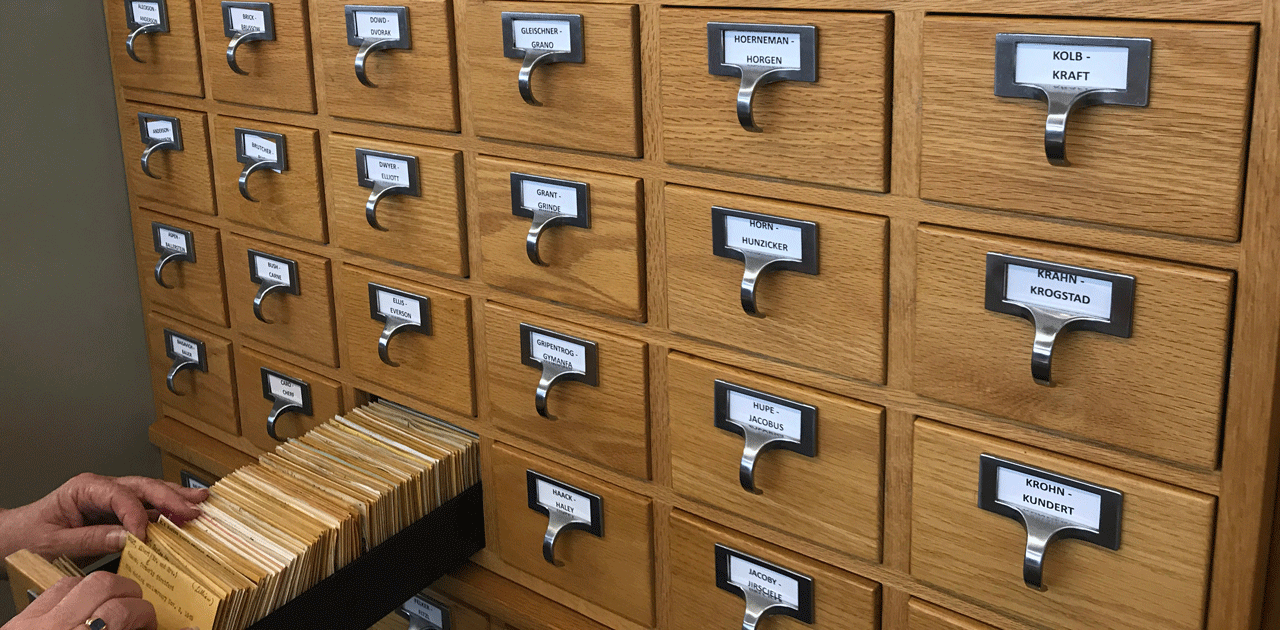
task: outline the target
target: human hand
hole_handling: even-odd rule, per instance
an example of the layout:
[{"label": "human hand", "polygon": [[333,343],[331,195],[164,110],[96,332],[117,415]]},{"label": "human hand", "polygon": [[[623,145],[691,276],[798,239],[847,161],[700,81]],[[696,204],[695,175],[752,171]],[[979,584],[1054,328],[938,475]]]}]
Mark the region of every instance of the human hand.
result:
[{"label": "human hand", "polygon": [[143,599],[140,587],[132,580],[107,572],[96,572],[84,578],[63,578],[3,626],[0,630],[86,630],[93,627],[87,625],[90,620],[101,619],[104,623],[103,630],[156,630],[157,622],[154,607]]},{"label": "human hand", "polygon": [[159,513],[180,524],[201,514],[195,504],[207,498],[208,490],[184,488],[172,483],[141,477],[107,477],[85,473],[69,480],[56,490],[34,503],[0,513],[0,556],[25,548],[47,558],[65,555],[74,558],[92,557],[122,551],[127,531],[145,541],[147,523]]}]

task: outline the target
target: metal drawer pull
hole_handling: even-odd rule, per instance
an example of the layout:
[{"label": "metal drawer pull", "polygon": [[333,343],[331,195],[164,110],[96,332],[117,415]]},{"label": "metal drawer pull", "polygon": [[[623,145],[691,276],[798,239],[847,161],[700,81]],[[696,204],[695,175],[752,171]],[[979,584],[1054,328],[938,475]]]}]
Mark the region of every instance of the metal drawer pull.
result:
[{"label": "metal drawer pull", "polygon": [[603,514],[601,497],[529,469],[526,473],[528,508],[548,516],[548,525],[542,542],[542,552],[545,562],[561,568],[565,564],[555,559],[555,545],[563,533],[575,530],[584,531],[598,537],[603,537]]},{"label": "metal drawer pull", "polygon": [[140,63],[146,63],[136,54],[135,45],[138,36],[149,34],[158,34],[170,32],[166,0],[153,0],[149,2],[126,2],[126,26],[131,30],[125,41],[126,52],[133,61]]},{"label": "metal drawer pull", "polygon": [[180,150],[180,146],[176,142],[167,140],[163,141],[150,143],[141,155],[141,167],[144,173],[149,177],[155,179],[161,179],[161,177],[153,174],[150,168],[149,161],[153,153],[157,151],[172,150]]},{"label": "metal drawer pull", "polygon": [[309,384],[265,367],[260,367],[263,397],[274,404],[267,418],[267,433],[273,439],[280,442],[288,441],[277,434],[276,427],[279,417],[285,413],[294,412],[308,416],[313,415],[311,392]]},{"label": "metal drawer pull", "polygon": [[371,88],[378,87],[367,78],[366,66],[368,57],[374,52],[391,49],[411,49],[411,45],[408,21],[408,8],[403,6],[344,5],[348,45],[359,47],[354,63],[355,74],[360,83]]},{"label": "metal drawer pull", "polygon": [[160,24],[145,24],[130,32],[126,39],[125,45],[128,56],[136,62],[143,63],[147,63],[139,58],[135,51],[135,40],[140,35],[168,32],[166,28]]},{"label": "metal drawer pull", "polygon": [[720,76],[736,76],[741,78],[736,100],[737,119],[744,130],[757,133],[764,131],[754,122],[753,103],[758,87],[782,81],[816,82],[816,26],[709,22],[707,26],[709,74]]},{"label": "metal drawer pull", "polygon": [[239,65],[237,59],[238,48],[243,44],[254,41],[275,41],[272,2],[253,2],[223,1],[221,5],[224,25],[224,35],[230,39],[226,53],[226,60],[231,70],[240,75],[249,75]]},{"label": "metal drawer pull", "polygon": [[166,388],[176,396],[185,396],[175,387],[175,378],[179,373],[189,370],[195,370],[207,373],[207,356],[204,342],[178,333],[168,329],[164,329],[163,334],[167,358],[174,360],[166,376]]},{"label": "metal drawer pull", "polygon": [[532,72],[539,66],[554,63],[583,63],[582,15],[511,12],[503,12],[501,16],[504,44],[504,57],[523,59],[518,76],[518,89],[523,100],[534,107],[543,105],[533,95],[531,84]]},{"label": "metal drawer pull", "polygon": [[521,361],[525,365],[541,369],[540,379],[535,392],[535,409],[542,418],[555,419],[549,414],[547,398],[552,387],[563,381],[576,381],[593,387],[598,385],[598,345],[594,342],[523,323],[520,325]]}]

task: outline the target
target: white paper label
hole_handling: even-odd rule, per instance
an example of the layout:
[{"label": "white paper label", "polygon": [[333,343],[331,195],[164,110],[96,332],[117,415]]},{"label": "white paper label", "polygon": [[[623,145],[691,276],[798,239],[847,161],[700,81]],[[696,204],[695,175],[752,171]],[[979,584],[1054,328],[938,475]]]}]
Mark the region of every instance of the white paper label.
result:
[{"label": "white paper label", "polygon": [[259,278],[265,281],[269,281],[289,287],[291,287],[291,279],[288,266],[281,262],[261,256],[254,256],[254,264],[255,270]]},{"label": "white paper label", "polygon": [[184,487],[196,489],[210,489],[209,485],[188,474],[182,477]]},{"label": "white paper label", "polygon": [[408,321],[418,325],[422,324],[420,301],[378,289],[377,294],[378,311],[384,315]]},{"label": "white paper label", "polygon": [[1089,316],[1109,320],[1111,312],[1112,282],[1068,273],[1008,264],[1005,299],[1010,301],[1044,307],[1073,314]]},{"label": "white paper label", "polygon": [[173,122],[165,120],[151,120],[146,122],[146,129],[148,137],[153,140],[162,141],[175,141]]},{"label": "white paper label", "polygon": [[512,25],[515,49],[566,52],[572,52],[570,21],[513,20]]},{"label": "white paper label", "polygon": [[1129,48],[1110,46],[1086,46],[1033,43],[1017,43],[1016,48],[1015,82],[1046,86],[1095,89],[1127,89]]},{"label": "white paper label", "polygon": [[595,522],[591,511],[591,502],[589,498],[544,481],[539,479],[535,481],[536,485],[538,503],[550,509],[560,510],[589,523]]},{"label": "white paper label", "polygon": [[578,212],[577,189],[573,187],[554,185],[526,179],[521,181],[522,206],[526,209],[544,211],[577,218]]},{"label": "white paper label", "polygon": [[380,182],[397,186],[408,186],[410,181],[409,177],[409,162],[372,155],[365,155],[366,175],[375,183]]},{"label": "white paper label", "polygon": [[797,580],[760,566],[743,558],[729,554],[729,581],[747,592],[754,592],[764,596],[768,600],[786,605],[796,609],[800,609],[799,594],[799,584]]},{"label": "white paper label", "polygon": [[724,31],[723,38],[724,63],[740,66],[750,66],[797,69],[801,69],[801,48],[799,33],[740,31]]},{"label": "white paper label", "polygon": [[187,359],[195,361],[199,361],[199,349],[197,344],[175,335],[170,337],[171,341],[170,344],[173,352]]},{"label": "white paper label", "polygon": [[160,24],[160,4],[156,2],[141,2],[135,1],[131,3],[133,22],[140,24]]},{"label": "white paper label", "polygon": [[364,39],[395,40],[400,39],[399,19],[396,13],[388,12],[375,12],[355,11],[356,36]]},{"label": "white paper label", "polygon": [[586,348],[582,345],[565,341],[561,339],[534,332],[530,332],[530,346],[532,358],[544,363],[550,363],[570,368],[576,371],[585,373],[587,369]]},{"label": "white paper label", "polygon": [[298,404],[303,404],[303,387],[298,383],[269,374],[268,377],[269,393],[279,399]]},{"label": "white paper label", "polygon": [[416,617],[424,620],[428,623],[430,628],[444,629],[443,612],[436,606],[419,597],[415,596],[404,604],[402,610],[411,617]]},{"label": "white paper label", "polygon": [[1100,525],[1101,499],[1099,495],[1002,467],[997,470],[998,501],[1013,506],[1066,521],[1076,526],[1092,531],[1098,531]]},{"label": "white paper label", "polygon": [[264,11],[233,7],[229,10],[231,21],[231,26],[232,30],[240,33],[247,32],[265,32],[265,16]]},{"label": "white paper label", "polygon": [[160,239],[160,245],[163,249],[174,252],[188,253],[188,247],[186,235],[180,232],[164,228],[158,228],[158,232]]},{"label": "white paper label", "polygon": [[768,435],[783,438],[796,442],[801,441],[801,410],[780,405],[733,390],[727,390],[729,406],[729,418]]},{"label": "white paper label", "polygon": [[244,152],[247,157],[256,160],[277,161],[277,142],[252,134],[245,133],[243,137],[244,145]]},{"label": "white paper label", "polygon": [[734,216],[726,216],[726,245],[733,249],[764,254],[777,258],[803,260],[803,232],[801,228],[779,224],[765,220],[751,219]]}]

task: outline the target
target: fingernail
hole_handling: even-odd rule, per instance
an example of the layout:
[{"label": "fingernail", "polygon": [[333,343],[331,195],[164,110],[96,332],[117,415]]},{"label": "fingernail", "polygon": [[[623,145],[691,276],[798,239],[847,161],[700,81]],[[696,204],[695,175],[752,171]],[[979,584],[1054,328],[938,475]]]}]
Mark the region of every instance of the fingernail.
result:
[{"label": "fingernail", "polygon": [[127,541],[127,533],[125,529],[120,529],[108,533],[107,538],[108,541],[111,546],[118,550],[123,550]]}]

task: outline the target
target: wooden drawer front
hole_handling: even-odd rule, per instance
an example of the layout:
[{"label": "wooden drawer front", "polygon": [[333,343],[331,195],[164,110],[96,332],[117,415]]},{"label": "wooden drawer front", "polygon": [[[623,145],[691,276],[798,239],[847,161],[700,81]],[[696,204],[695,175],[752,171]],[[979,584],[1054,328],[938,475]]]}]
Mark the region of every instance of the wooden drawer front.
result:
[{"label": "wooden drawer front", "polygon": [[[577,4],[546,2],[470,2],[467,11],[467,32],[470,72],[470,97],[476,132],[479,136],[636,157],[641,155],[638,70],[638,12],[634,5]],[[530,80],[533,95],[543,106],[526,104],[519,93],[517,79],[523,60],[505,57],[501,14],[505,11],[581,15],[584,63],[561,62],[536,67]]]},{"label": "wooden drawer front", "polygon": [[[127,102],[121,110],[122,141],[127,153],[128,160],[125,165],[129,190],[139,196],[207,215],[216,215],[216,205],[214,199],[206,115],[201,112],[170,108],[143,103]],[[153,143],[158,145],[161,141],[144,138],[141,129],[144,124],[140,119],[140,113],[153,123],[173,122],[158,117],[175,119],[182,150],[169,149],[167,143],[151,152],[147,161],[151,177],[143,171],[141,159]]]},{"label": "wooden drawer front", "polygon": [[256,463],[257,459],[217,438],[172,418],[164,417],[151,425],[148,430],[150,441],[161,450],[163,454],[183,464],[188,468],[205,473],[203,480],[216,479],[224,476],[241,467]]},{"label": "wooden drawer front", "polygon": [[[661,12],[661,79],[664,158],[671,163],[877,191],[886,191],[888,170],[889,96],[892,29],[889,14],[664,8]],[[783,81],[758,87],[753,103],[754,122],[762,132],[746,131],[734,110],[740,77],[711,75],[708,69],[708,22],[816,26],[816,81]]]},{"label": "wooden drawer front", "polygon": [[[464,276],[468,273],[462,186],[461,152],[332,134],[328,136],[326,158],[334,243],[348,250],[453,275]],[[376,205],[376,221],[384,230],[376,229],[367,219],[366,204],[375,190],[373,181],[367,181],[368,187],[361,185],[359,161],[369,159],[356,156],[359,149],[416,158],[419,195],[395,194],[394,190],[381,198]],[[396,167],[403,161],[410,169],[414,166],[410,160],[394,160]]]},{"label": "wooden drawer front", "polygon": [[[884,409],[674,352],[668,356],[668,377],[673,481],[676,492],[875,563],[880,557],[882,429]],[[782,448],[779,441],[759,454],[754,467],[754,488],[762,494],[749,493],[740,482],[739,466],[744,454],[744,436],[717,427],[717,380],[733,388],[735,397],[746,410],[754,403],[772,407],[773,411],[752,411],[752,416],[770,422],[782,418],[787,428],[773,431],[796,433],[802,412],[791,415],[768,399],[751,399],[744,388],[815,408],[812,433],[800,430],[801,443],[812,444],[814,457]],[[730,413],[728,418],[750,422],[742,415]]]},{"label": "wooden drawer front", "polygon": [[[327,238],[323,197],[321,193],[318,133],[314,130],[270,123],[219,116],[215,120],[213,140],[214,169],[220,213],[233,221],[318,242],[325,242]],[[287,169],[277,173],[268,168],[254,172],[247,179],[247,191],[256,201],[247,200],[240,192],[239,179],[247,165],[237,160],[236,128],[284,135]]]},{"label": "wooden drawer front", "polygon": [[[298,251],[232,234],[226,236],[226,274],[231,318],[235,328],[248,336],[330,366],[337,366],[337,354],[330,263],[327,259]],[[296,295],[288,289],[270,291],[261,301],[261,314],[267,321],[259,320],[254,309],[255,298],[263,286],[253,280],[258,265],[251,266],[251,259],[257,259],[260,254],[296,263],[297,275]]]},{"label": "wooden drawer front", "polygon": [[270,20],[274,23],[274,41],[248,41],[240,45],[236,53],[237,64],[246,74],[237,74],[228,63],[227,54],[232,38],[226,34],[221,0],[197,0],[200,6],[204,32],[203,53],[206,69],[210,76],[212,96],[218,100],[277,109],[311,112],[316,111],[305,0],[272,0]]},{"label": "wooden drawer front", "polygon": [[947,610],[913,598],[908,602],[908,630],[996,630],[991,626],[974,621]]},{"label": "wooden drawer front", "polygon": [[[473,364],[470,350],[472,334],[470,300],[468,296],[344,264],[342,272],[343,327],[349,363],[356,374],[363,378],[465,415],[474,416]],[[371,296],[371,284],[394,291],[427,298],[426,308],[419,303],[405,306],[411,309],[416,305],[419,318],[428,330],[409,327],[395,333],[387,344],[388,359],[399,365],[393,366],[383,362],[380,355],[380,340],[388,323],[380,308],[380,319],[373,319],[374,300],[384,301],[391,298]]]},{"label": "wooden drawer front", "polygon": [[[200,97],[204,95],[196,22],[191,0],[142,0],[163,5],[163,20],[167,22],[167,32],[141,33],[134,38],[134,52],[139,61],[134,60],[128,55],[126,41],[138,25],[131,25],[133,3],[129,0],[110,0],[105,3],[107,30],[110,42],[113,71],[121,86]],[[152,16],[151,11],[139,15]]]},{"label": "wooden drawer front", "polygon": [[[671,330],[862,380],[883,383],[886,309],[886,257],[887,221],[880,217],[699,189],[667,185],[665,192],[669,307]],[[814,275],[790,270],[765,270],[756,286],[758,309],[763,318],[746,314],[739,298],[745,262],[713,254],[712,210],[713,206],[817,223],[818,274]]]},{"label": "wooden drawer front", "polygon": [[[488,390],[488,414],[497,427],[583,459],[640,478],[648,478],[647,344],[630,339],[489,303],[485,307],[485,341]],[[571,380],[555,382],[547,396],[547,408],[550,419],[541,417],[536,410],[535,395],[543,369],[522,362],[522,323],[596,344],[598,360],[597,385]]]},{"label": "wooden drawer front", "polygon": [[[152,389],[161,405],[232,435],[239,435],[235,390],[232,378],[232,349],[229,341],[200,329],[156,313],[148,315],[148,339],[152,378]],[[184,368],[174,375],[173,382],[177,395],[167,387],[167,377],[176,360],[169,354],[170,347],[167,342],[165,330],[202,343],[205,356],[205,370]]]},{"label": "wooden drawer front", "polygon": [[[1215,511],[1215,498],[1061,456],[923,420],[916,421],[912,491],[911,573],[919,579],[1014,615],[1026,617],[1047,628],[1174,629],[1200,628],[1203,621]],[[1028,588],[1023,581],[1023,564],[1027,535],[1019,521],[978,508],[979,458],[983,453],[1119,491],[1122,496],[1120,547],[1117,551],[1074,539],[1058,539],[1049,544],[1043,563],[1043,592]]]},{"label": "wooden drawer front", "polygon": [[[1214,239],[1235,240],[1239,234],[1245,155],[1249,126],[1256,27],[1244,25],[949,17],[930,16],[925,20],[921,196],[927,199],[989,207]],[[1044,101],[993,96],[994,40],[999,33],[1149,38],[1151,42],[1150,93],[1147,107],[1100,105],[1078,109],[1070,115],[1066,135],[1067,168],[1050,165],[1044,146],[1047,109]]]},{"label": "wooden drawer front", "polygon": [[220,478],[216,475],[193,465],[166,452],[161,451],[162,476],[165,481],[192,488],[208,488]]},{"label": "wooden drawer front", "polygon": [[807,628],[853,630],[873,630],[879,627],[879,585],[762,541],[721,527],[679,511],[673,511],[670,519],[669,598],[667,603],[671,630],[733,629],[743,625],[745,603],[742,596],[717,587],[716,545],[720,545],[812,579],[813,619],[811,625],[780,614],[766,616],[759,627],[795,630]]},{"label": "wooden drawer front", "polygon": [[[139,280],[148,290],[148,298],[154,304],[195,316],[224,328],[228,324],[219,231],[215,228],[144,210],[133,213],[133,229]],[[156,278],[156,266],[165,258],[169,258],[160,273],[167,287],[160,285]],[[169,249],[168,244],[189,243],[186,256],[176,247]],[[157,252],[157,233],[161,239],[161,252]]]},{"label": "wooden drawer front", "polygon": [[[450,0],[382,0],[353,3],[342,0],[315,0],[315,10],[319,16],[315,43],[317,59],[323,77],[325,100],[329,114],[333,116],[456,132],[459,128],[456,88],[452,7]],[[410,48],[389,48],[372,52],[366,58],[366,77],[375,87],[366,86],[356,77],[355,60],[361,46],[349,44],[345,9],[347,5],[406,7]]]},{"label": "wooden drawer front", "polygon": [[[466,605],[432,591],[425,591],[410,600],[398,610],[389,614],[368,630],[409,630],[413,628],[439,628],[434,624],[436,619],[444,619],[443,630],[491,630],[490,620],[486,615],[471,608]],[[425,626],[413,625],[407,615],[411,612],[428,612],[433,615],[442,614],[441,618],[431,617]]]},{"label": "wooden drawer front", "polygon": [[[477,179],[484,279],[491,285],[559,302],[567,303],[633,320],[644,320],[644,225],[641,181],[634,178],[485,157],[477,158]],[[513,215],[513,204],[536,207],[537,199],[525,200],[522,191],[535,185],[513,184],[513,174],[567,181],[555,184],[573,190],[567,182],[586,184],[586,227],[566,223],[550,224],[540,235],[537,254],[545,266],[532,262],[525,244],[535,217]],[[547,199],[562,204],[564,199]],[[550,189],[563,197],[567,194]]]},{"label": "wooden drawer front", "polygon": [[[653,625],[653,585],[652,518],[648,499],[500,443],[494,443],[492,461],[494,482],[493,499],[498,515],[499,550],[502,560],[514,567],[646,626]],[[554,544],[554,557],[561,567],[547,562],[543,554],[543,541],[548,528],[549,515],[530,509],[529,470],[599,497],[600,536],[584,530],[564,530]]]},{"label": "wooden drawer front", "polygon": [[[1230,273],[1104,253],[925,226],[918,231],[914,339],[914,384],[919,393],[1031,424],[1206,469],[1216,466],[1234,280]],[[1135,276],[1132,336],[1128,338],[1081,330],[1059,333],[1053,354],[1053,387],[1038,386],[1029,372],[1034,328],[1026,319],[986,310],[984,303],[985,259],[988,251]]]},{"label": "wooden drawer front", "polygon": [[[265,451],[274,449],[281,441],[299,436],[343,412],[341,384],[301,367],[274,358],[264,353],[242,346],[238,350],[236,369],[237,385],[241,393],[240,404],[244,435],[257,447]],[[271,437],[268,430],[269,420],[280,397],[267,398],[265,388],[274,386],[263,382],[277,375],[305,384],[303,391],[309,393],[310,413],[306,413],[305,408],[287,407],[278,415],[275,425],[275,432],[279,440]],[[275,373],[264,375],[263,368]],[[307,396],[301,402],[305,405]]]}]

